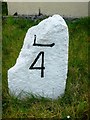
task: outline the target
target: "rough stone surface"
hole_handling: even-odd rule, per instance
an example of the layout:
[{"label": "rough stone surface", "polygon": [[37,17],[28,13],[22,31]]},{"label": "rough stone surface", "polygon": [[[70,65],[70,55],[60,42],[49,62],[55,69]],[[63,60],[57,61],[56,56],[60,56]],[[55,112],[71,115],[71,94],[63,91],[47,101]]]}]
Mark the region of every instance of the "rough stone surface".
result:
[{"label": "rough stone surface", "polygon": [[[16,61],[16,63],[13,67],[8,70],[8,84],[10,91],[10,93],[14,93],[16,96],[19,95],[24,92],[25,93],[31,93],[34,95],[55,99],[59,96],[63,95],[65,91],[66,81],[67,77],[68,65],[68,45],[69,41],[68,28],[63,18],[59,15],[53,15],[53,16],[46,19],[40,22],[38,25],[34,26],[28,30],[25,37],[23,46],[20,52],[19,56]],[[41,67],[42,64],[44,68],[46,69],[42,70],[43,74],[43,77],[41,77],[41,69],[30,69],[31,64],[33,68],[37,67]],[[47,44],[51,44],[54,43],[56,44],[51,47],[49,46],[40,46],[40,44],[46,45]],[[34,43],[39,45],[37,46],[36,44],[35,46],[33,45],[35,37],[34,35],[36,35],[36,43]],[[39,57],[34,65],[32,65],[33,61],[34,62],[38,55],[39,55]],[[42,51],[41,55],[38,54]],[[43,60],[41,59],[44,59],[44,62]],[[42,62],[42,60],[43,61],[43,65]],[[44,57],[43,55],[44,53]]]}]

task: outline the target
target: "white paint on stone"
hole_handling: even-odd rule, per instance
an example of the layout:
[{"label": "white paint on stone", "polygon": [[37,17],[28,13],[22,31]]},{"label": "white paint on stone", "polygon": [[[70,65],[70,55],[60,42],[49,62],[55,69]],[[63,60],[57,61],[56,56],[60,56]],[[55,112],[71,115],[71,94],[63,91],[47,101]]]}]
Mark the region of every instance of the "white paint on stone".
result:
[{"label": "white paint on stone", "polygon": [[[66,81],[67,77],[68,65],[68,45],[69,41],[68,28],[63,18],[59,15],[53,15],[53,16],[46,19],[42,21],[37,25],[29,29],[24,40],[24,43],[18,58],[17,59],[16,63],[13,67],[8,70],[8,84],[10,91],[10,93],[14,93],[16,96],[20,94],[23,91],[27,93],[32,93],[38,96],[41,96],[50,98],[55,99],[59,96],[63,95],[65,91]],[[29,69],[31,65],[34,61],[37,56],[42,50],[44,53],[44,66],[45,68],[44,73],[44,77],[41,78],[41,70],[35,70]],[[34,40],[34,35],[36,35],[36,42],[40,44],[50,44],[54,43],[56,44],[52,47],[40,46],[33,46]],[[42,58],[42,54],[34,66],[35,67],[39,67],[41,66]]]}]

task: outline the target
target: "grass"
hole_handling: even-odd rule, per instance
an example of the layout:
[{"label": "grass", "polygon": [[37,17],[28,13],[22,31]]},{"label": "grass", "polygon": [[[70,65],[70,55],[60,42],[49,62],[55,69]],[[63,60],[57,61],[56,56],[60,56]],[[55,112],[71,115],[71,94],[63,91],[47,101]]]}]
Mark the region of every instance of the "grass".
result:
[{"label": "grass", "polygon": [[8,92],[7,74],[7,70],[13,66],[19,54],[21,47],[22,47],[24,38],[27,31],[31,26],[38,24],[41,20],[35,21],[37,22],[31,20],[20,18],[19,19],[10,17],[8,18],[3,20],[3,24],[2,22],[3,28],[2,32],[3,34],[2,48],[3,52],[2,57],[3,58],[2,65],[3,66],[2,71],[2,81],[3,87],[2,85],[3,97],[3,115],[2,113],[3,118],[46,118],[51,119],[49,118],[63,119],[67,120],[67,116],[70,116],[71,120],[73,120],[77,118],[80,120],[89,120],[89,104],[88,97],[89,93],[88,70],[88,37],[90,34],[88,31],[88,23],[90,20],[90,18],[85,18],[79,19],[76,21],[67,21],[67,22],[69,29],[70,40],[69,41],[69,66],[67,82],[65,93],[63,97],[56,100],[54,100],[43,98],[35,98],[32,94],[32,98],[28,97],[22,100],[20,100],[16,97],[14,96],[10,96]]},{"label": "grass", "polygon": [[[8,15],[7,2],[2,2],[2,15]],[[0,7],[1,7],[1,6],[0,5]]]}]

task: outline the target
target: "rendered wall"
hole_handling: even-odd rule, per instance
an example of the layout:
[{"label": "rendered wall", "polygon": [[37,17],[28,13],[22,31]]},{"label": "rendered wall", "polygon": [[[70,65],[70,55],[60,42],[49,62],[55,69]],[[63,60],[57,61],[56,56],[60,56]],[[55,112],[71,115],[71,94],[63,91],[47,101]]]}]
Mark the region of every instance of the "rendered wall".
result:
[{"label": "rendered wall", "polygon": [[29,15],[34,14],[38,14],[39,8],[40,8],[42,13],[45,14],[49,15],[58,14],[70,17],[83,17],[88,16],[88,2],[8,2],[8,14],[11,15],[12,15],[16,12],[19,14],[24,14]]}]

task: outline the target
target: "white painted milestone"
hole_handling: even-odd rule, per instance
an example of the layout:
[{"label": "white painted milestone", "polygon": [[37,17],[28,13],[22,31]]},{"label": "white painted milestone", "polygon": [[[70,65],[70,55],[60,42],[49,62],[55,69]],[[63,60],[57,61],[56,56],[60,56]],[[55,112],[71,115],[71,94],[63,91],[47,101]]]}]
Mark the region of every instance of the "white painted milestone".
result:
[{"label": "white painted milestone", "polygon": [[25,93],[31,93],[38,96],[55,99],[63,95],[65,91],[67,75],[68,67],[68,51],[69,37],[68,28],[63,18],[59,15],[53,15],[53,16],[46,19],[42,21],[37,25],[32,27],[27,31],[24,41],[23,46],[18,57],[14,66],[8,70],[8,83],[10,94],[15,94],[16,96],[21,95],[25,97]]}]

